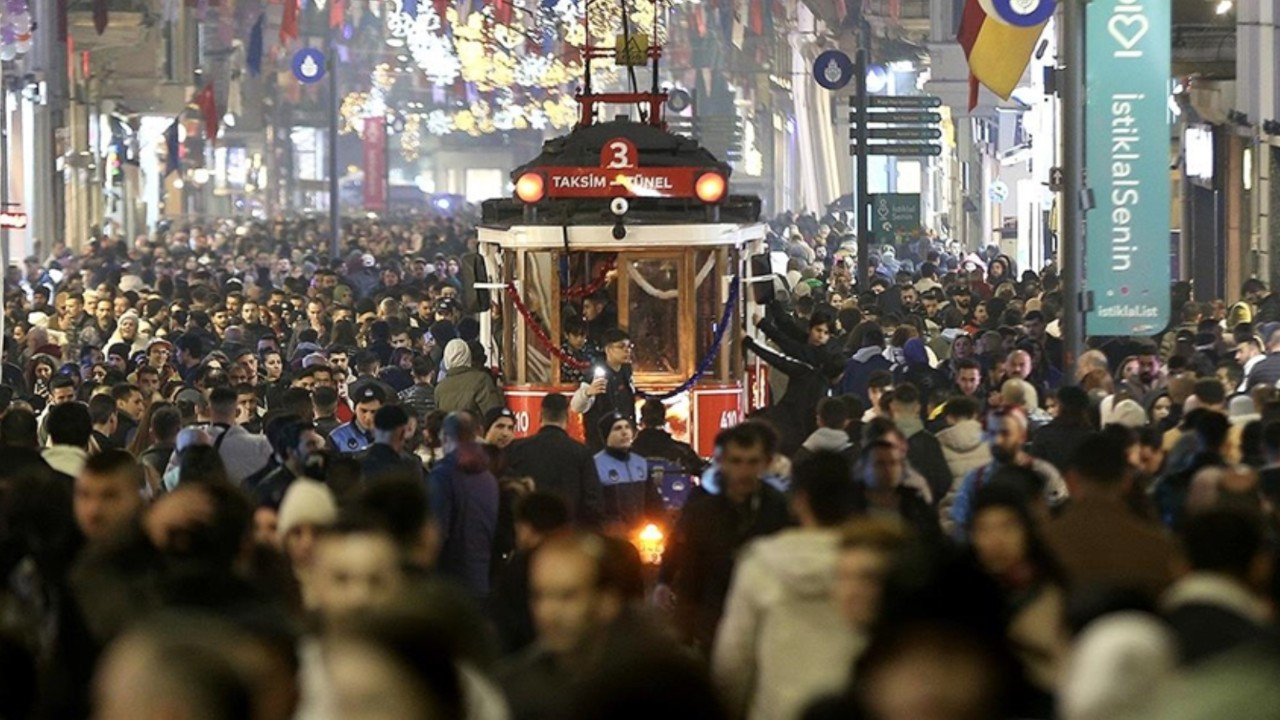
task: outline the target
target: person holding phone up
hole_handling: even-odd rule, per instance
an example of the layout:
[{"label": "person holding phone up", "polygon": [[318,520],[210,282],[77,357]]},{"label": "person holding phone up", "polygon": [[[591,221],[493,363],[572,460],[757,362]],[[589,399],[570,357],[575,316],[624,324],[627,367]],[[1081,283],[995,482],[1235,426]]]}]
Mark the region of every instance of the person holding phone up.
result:
[{"label": "person holding phone up", "polygon": [[584,378],[571,401],[571,408],[576,412],[583,413],[587,444],[593,453],[598,452],[605,447],[605,438],[600,435],[599,426],[602,419],[613,413],[630,418],[634,421],[636,391],[632,379],[632,342],[628,334],[621,329],[613,328],[602,333],[603,363],[597,363],[591,371],[591,381]]}]

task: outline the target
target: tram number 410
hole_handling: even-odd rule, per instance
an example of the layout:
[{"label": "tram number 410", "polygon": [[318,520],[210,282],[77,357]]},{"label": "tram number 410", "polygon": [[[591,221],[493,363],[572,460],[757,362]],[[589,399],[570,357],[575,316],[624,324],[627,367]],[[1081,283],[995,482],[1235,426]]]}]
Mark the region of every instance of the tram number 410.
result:
[{"label": "tram number 410", "polygon": [[731,410],[727,411],[723,411],[721,414],[719,427],[722,429],[730,428],[739,424],[741,420],[739,411],[735,410]]},{"label": "tram number 410", "polygon": [[516,411],[514,414],[514,419],[515,431],[521,435],[527,434],[530,428],[531,421],[529,413],[526,411]]}]

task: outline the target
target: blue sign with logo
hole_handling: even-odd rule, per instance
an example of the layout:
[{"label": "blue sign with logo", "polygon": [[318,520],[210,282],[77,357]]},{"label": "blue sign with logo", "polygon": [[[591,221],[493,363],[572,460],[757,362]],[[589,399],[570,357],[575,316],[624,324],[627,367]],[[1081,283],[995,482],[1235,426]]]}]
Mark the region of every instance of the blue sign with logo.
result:
[{"label": "blue sign with logo", "polygon": [[294,54],[292,61],[292,70],[294,75],[301,83],[308,84],[318,82],[324,77],[326,60],[324,53],[316,48],[303,48]]},{"label": "blue sign with logo", "polygon": [[1171,3],[1136,0],[1093,0],[1087,8],[1086,117],[1088,180],[1097,205],[1086,213],[1087,236],[1085,266],[1086,285],[1094,300],[1086,319],[1086,333],[1096,336],[1150,336],[1162,330],[1170,320],[1171,284],[1168,256],[1171,206],[1169,167],[1169,142],[1168,85],[1171,72]]},{"label": "blue sign with logo", "polygon": [[1033,27],[1045,22],[1054,14],[1056,7],[1056,0],[989,0],[998,20],[1010,25],[1021,27]]},{"label": "blue sign with logo", "polygon": [[839,50],[828,50],[820,54],[814,61],[813,70],[816,82],[822,87],[829,90],[838,90],[846,86],[853,77],[854,69],[854,64],[849,55]]}]

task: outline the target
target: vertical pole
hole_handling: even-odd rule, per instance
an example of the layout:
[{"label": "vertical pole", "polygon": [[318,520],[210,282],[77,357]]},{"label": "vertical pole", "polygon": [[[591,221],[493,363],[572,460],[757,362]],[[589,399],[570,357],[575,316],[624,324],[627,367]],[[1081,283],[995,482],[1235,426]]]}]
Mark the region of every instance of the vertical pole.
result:
[{"label": "vertical pole", "polygon": [[[0,63],[0,211],[9,211],[9,124],[7,96],[8,77],[6,63]],[[0,273],[0,298],[7,297],[7,281],[10,265],[9,233],[7,229],[0,227]],[[6,336],[6,312],[0,307],[0,340]],[[2,340],[0,342],[0,364],[4,361]]]},{"label": "vertical pole", "polygon": [[337,75],[336,49],[331,29],[327,45],[326,60],[330,91],[328,150],[330,245],[330,254],[332,259],[338,259],[341,251],[340,244],[341,218],[340,207],[340,181],[338,155],[338,140],[340,109],[339,85]]},{"label": "vertical pole", "polygon": [[854,71],[856,92],[854,121],[856,126],[856,185],[855,198],[856,232],[858,248],[856,288],[861,292],[869,290],[870,272],[869,260],[872,240],[870,228],[871,224],[868,209],[869,200],[867,191],[868,181],[867,155],[869,136],[867,125],[867,81],[868,51],[864,42],[857,51]]},{"label": "vertical pole", "polygon": [[1064,138],[1063,170],[1064,174],[1062,229],[1059,240],[1063,297],[1063,315],[1061,323],[1065,370],[1068,378],[1074,378],[1073,369],[1084,348],[1084,309],[1085,297],[1083,292],[1085,228],[1084,210],[1085,176],[1085,25],[1086,0],[1068,0],[1062,3],[1063,13],[1062,47],[1064,51],[1062,119]]}]

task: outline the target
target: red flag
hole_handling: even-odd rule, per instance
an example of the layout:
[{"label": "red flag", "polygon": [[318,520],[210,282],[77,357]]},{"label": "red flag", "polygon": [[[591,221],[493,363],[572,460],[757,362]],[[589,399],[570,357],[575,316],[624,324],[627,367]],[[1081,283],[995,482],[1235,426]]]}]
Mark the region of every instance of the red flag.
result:
[{"label": "red flag", "polygon": [[299,0],[285,0],[284,6],[284,10],[279,33],[279,37],[282,44],[287,45],[291,39],[295,39],[299,37]]},{"label": "red flag", "polygon": [[433,5],[438,17],[442,20],[442,25],[445,20],[447,11],[450,4],[450,0],[433,0]]},{"label": "red flag", "polygon": [[505,24],[510,24],[513,11],[512,0],[494,0],[494,17],[496,21]]},{"label": "red flag", "polygon": [[330,0],[330,5],[329,24],[330,28],[340,28],[345,19],[347,0]]},{"label": "red flag", "polygon": [[219,130],[220,118],[214,93],[214,86],[211,80],[196,96],[195,103],[201,112],[205,125],[206,138],[211,141],[215,140]]},{"label": "red flag", "polygon": [[705,14],[702,8],[701,4],[694,4],[693,9],[694,27],[699,37],[705,37],[707,30],[707,23]]},{"label": "red flag", "polygon": [[751,0],[749,11],[749,24],[752,32],[757,36],[763,35],[764,27],[764,0]]},{"label": "red flag", "polygon": [[92,7],[92,13],[95,30],[98,35],[102,35],[108,25],[109,19],[107,0],[93,0]]}]

